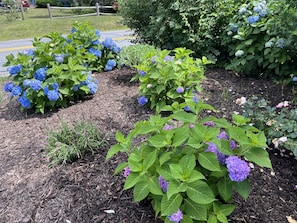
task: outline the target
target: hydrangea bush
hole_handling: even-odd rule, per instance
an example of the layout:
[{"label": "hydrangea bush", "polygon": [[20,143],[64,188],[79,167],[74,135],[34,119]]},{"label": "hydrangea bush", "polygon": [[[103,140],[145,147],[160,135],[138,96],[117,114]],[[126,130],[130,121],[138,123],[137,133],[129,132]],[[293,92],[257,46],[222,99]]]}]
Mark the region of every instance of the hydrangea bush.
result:
[{"label": "hydrangea bush", "polygon": [[271,168],[271,163],[266,148],[266,138],[263,132],[248,124],[249,119],[233,114],[233,122],[229,123],[226,119],[220,119],[210,116],[202,119],[201,113],[206,109],[211,109],[210,105],[205,104],[198,100],[191,103],[192,112],[187,112],[182,109],[174,111],[170,116],[164,117],[159,115],[151,116],[149,120],[139,121],[126,137],[119,130],[116,134],[117,144],[113,145],[107,153],[107,160],[120,151],[128,154],[127,162],[119,164],[115,171],[115,175],[123,171],[126,178],[124,189],[133,189],[134,200],[139,201],[146,199],[150,199],[157,216],[167,223],[172,222],[228,222],[227,216],[231,214],[236,207],[232,203],[234,190],[246,199],[250,191],[248,176],[251,170],[249,163],[255,163],[262,167]]},{"label": "hydrangea bush", "polygon": [[211,63],[204,57],[201,59],[195,59],[189,55],[194,52],[184,48],[177,48],[172,51],[164,50],[158,52],[152,51],[152,53],[147,54],[143,62],[136,66],[138,74],[133,77],[132,80],[139,80],[140,84],[139,89],[139,97],[138,101],[141,106],[147,104],[152,109],[156,109],[157,112],[171,109],[167,107],[170,106],[175,102],[182,103],[189,99],[195,98],[196,93],[202,90],[200,84],[204,77],[204,65]]},{"label": "hydrangea bush", "polygon": [[227,68],[246,75],[258,75],[267,76],[275,80],[286,80],[290,81],[292,74],[296,74],[297,67],[296,62],[297,56],[297,34],[296,21],[297,17],[296,8],[286,1],[276,0],[267,1],[263,0],[254,0],[240,6],[231,19],[226,32],[227,34],[222,43],[224,45],[229,48],[230,62],[227,66]]},{"label": "hydrangea bush", "polygon": [[108,38],[100,42],[100,32],[96,30],[86,23],[75,22],[69,34],[65,36],[58,33],[53,32],[41,38],[34,38],[33,46],[35,50],[30,50],[18,53],[16,57],[11,53],[7,58],[7,64],[9,73],[12,80],[5,84],[4,90],[9,93],[11,97],[16,97],[21,106],[21,109],[26,109],[33,108],[38,112],[44,113],[45,108],[53,109],[54,107],[67,106],[68,102],[87,95],[95,94],[98,88],[98,80],[92,76],[92,71],[108,71],[114,69],[118,64],[118,56],[120,49],[112,39]]}]

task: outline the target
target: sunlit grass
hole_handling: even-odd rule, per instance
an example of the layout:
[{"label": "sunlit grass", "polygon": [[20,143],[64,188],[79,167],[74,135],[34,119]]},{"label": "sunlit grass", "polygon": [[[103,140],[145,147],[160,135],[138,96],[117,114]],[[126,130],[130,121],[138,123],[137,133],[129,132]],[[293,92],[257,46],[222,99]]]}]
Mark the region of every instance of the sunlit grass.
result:
[{"label": "sunlit grass", "polygon": [[[30,8],[25,14],[25,20],[19,20],[11,22],[7,21],[7,18],[3,15],[0,16],[0,31],[1,29],[0,41],[14,40],[27,38],[40,37],[53,31],[61,33],[67,33],[71,30],[72,25],[75,21],[88,22],[92,26],[97,29],[101,31],[116,30],[127,29],[127,27],[122,25],[120,22],[122,18],[120,16],[114,15],[89,16],[83,17],[56,19],[50,20],[48,10],[40,8]],[[57,16],[68,15],[72,13],[75,15],[72,11],[66,10],[58,10],[56,9],[51,12],[54,17]]]}]

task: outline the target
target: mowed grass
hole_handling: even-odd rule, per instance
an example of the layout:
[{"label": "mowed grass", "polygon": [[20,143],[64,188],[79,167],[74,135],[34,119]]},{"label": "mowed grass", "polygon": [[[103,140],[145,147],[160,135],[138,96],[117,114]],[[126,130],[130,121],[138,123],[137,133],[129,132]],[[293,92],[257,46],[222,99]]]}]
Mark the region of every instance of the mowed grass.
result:
[{"label": "mowed grass", "polygon": [[[120,23],[122,18],[116,14],[112,15],[91,16],[87,16],[71,18],[58,18],[50,20],[49,14],[47,9],[39,8],[30,8],[25,14],[25,20],[18,20],[10,22],[7,19],[4,15],[0,15],[0,31],[1,29],[0,41],[4,41],[21,39],[37,37],[40,37],[51,32],[58,32],[64,34],[69,33],[73,23],[76,21],[83,22],[87,22],[93,27],[101,31],[117,30],[128,29],[128,28]],[[52,17],[58,16],[75,15],[75,12],[72,10],[68,10],[52,9]]]}]

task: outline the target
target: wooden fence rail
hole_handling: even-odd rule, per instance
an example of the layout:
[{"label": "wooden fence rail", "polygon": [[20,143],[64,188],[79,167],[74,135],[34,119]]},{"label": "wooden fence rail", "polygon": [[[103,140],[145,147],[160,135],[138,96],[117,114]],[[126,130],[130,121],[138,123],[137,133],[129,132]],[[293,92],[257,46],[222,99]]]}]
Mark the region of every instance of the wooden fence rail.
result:
[{"label": "wooden fence rail", "polygon": [[[105,13],[100,11],[100,9],[113,9],[113,6],[102,6],[98,4],[97,2],[95,6],[88,6],[70,7],[62,7],[50,6],[49,2],[47,5],[49,16],[51,20],[55,18],[71,18],[85,16],[89,16],[98,15],[96,16],[105,15],[115,15],[112,13]],[[89,13],[77,15],[63,16],[57,16],[53,17],[52,13],[52,9],[68,10],[85,9],[96,9],[96,12],[94,13]]]}]

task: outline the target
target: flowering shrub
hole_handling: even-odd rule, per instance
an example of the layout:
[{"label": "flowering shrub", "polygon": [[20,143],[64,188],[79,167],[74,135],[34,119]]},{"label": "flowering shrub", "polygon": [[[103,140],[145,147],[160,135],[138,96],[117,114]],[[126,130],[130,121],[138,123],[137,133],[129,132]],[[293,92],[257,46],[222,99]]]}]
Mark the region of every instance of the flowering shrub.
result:
[{"label": "flowering shrub", "polygon": [[169,109],[164,106],[171,105],[175,102],[180,103],[184,102],[188,99],[193,98],[197,92],[202,90],[200,84],[204,77],[204,65],[210,63],[204,56],[202,59],[194,59],[189,55],[193,52],[184,48],[176,48],[173,52],[166,50],[160,51],[157,55],[155,52],[148,54],[145,60],[136,67],[139,73],[131,80],[140,80],[139,92],[140,96],[139,100],[139,104],[142,105],[148,104],[151,109],[155,109],[158,111]]},{"label": "flowering shrub", "polygon": [[228,35],[224,39],[222,44],[229,48],[229,54],[231,58],[230,63],[227,68],[246,75],[265,75],[277,80],[289,80],[291,75],[296,73],[297,66],[295,62],[297,58],[297,30],[295,24],[297,18],[296,9],[290,4],[280,0],[264,1],[266,0],[255,0],[240,6],[237,12],[231,20],[227,31]]},{"label": "flowering shrub", "polygon": [[106,142],[95,125],[91,122],[86,120],[76,121],[73,126],[66,123],[67,122],[62,121],[59,129],[55,131],[53,130],[47,133],[46,136],[45,142],[43,142],[41,146],[47,153],[47,159],[52,165],[69,163],[83,156],[88,152],[92,152],[92,153],[100,147],[106,144]]},{"label": "flowering shrub", "polygon": [[122,170],[126,179],[124,186],[125,190],[133,188],[134,200],[139,201],[147,198],[151,201],[156,214],[165,222],[227,222],[227,216],[231,214],[235,207],[232,203],[233,195],[233,190],[237,191],[243,198],[247,198],[250,190],[250,186],[247,178],[250,172],[249,161],[264,167],[272,168],[266,149],[266,139],[264,133],[252,126],[248,125],[248,119],[238,115],[233,115],[233,123],[229,123],[224,119],[218,119],[214,117],[201,118],[200,113],[205,109],[211,109],[210,105],[204,104],[200,101],[194,102],[190,105],[193,112],[189,113],[183,110],[176,110],[169,116],[163,118],[159,115],[151,116],[149,120],[136,122],[134,130],[133,128],[126,137],[120,132],[115,133],[118,144],[113,145],[107,153],[107,160],[120,151],[128,154],[128,161],[118,165],[114,173],[118,175]]},{"label": "flowering shrub", "polygon": [[277,104],[273,106],[269,106],[265,99],[260,99],[255,96],[245,101],[247,102],[243,104],[242,109],[243,116],[250,118],[255,127],[256,127],[264,132],[267,138],[268,144],[276,148],[283,149],[283,148],[293,152],[293,153],[297,158],[297,142],[296,144],[297,136],[297,109],[291,109],[288,101],[284,101]]},{"label": "flowering shrub", "polygon": [[26,51],[19,53],[16,57],[11,53],[7,58],[7,64],[9,73],[12,80],[5,85],[4,90],[17,99],[23,109],[35,108],[36,112],[44,113],[45,108],[50,108],[66,106],[68,102],[87,95],[96,93],[98,81],[92,75],[92,71],[112,70],[117,66],[118,56],[120,49],[111,38],[107,38],[100,44],[100,32],[91,27],[86,23],[81,23],[75,22],[70,34],[66,36],[54,32],[44,36],[43,38],[35,38],[33,44],[36,49]]}]

